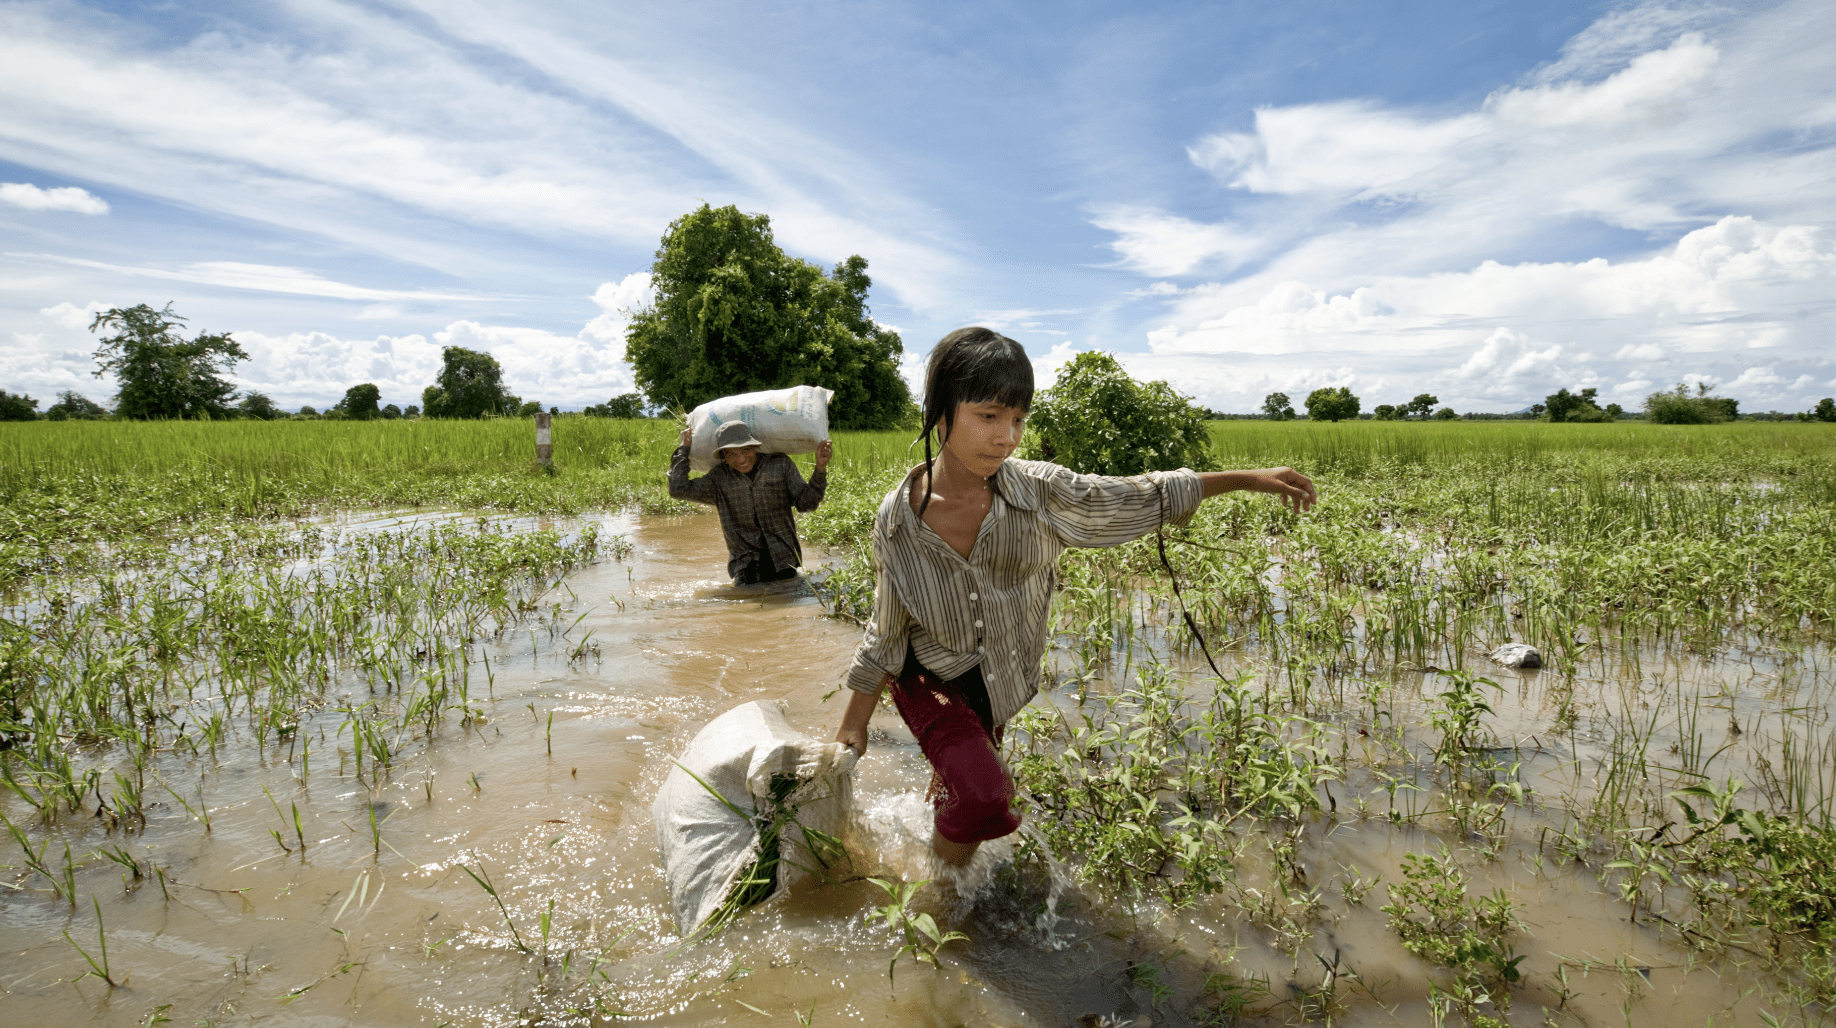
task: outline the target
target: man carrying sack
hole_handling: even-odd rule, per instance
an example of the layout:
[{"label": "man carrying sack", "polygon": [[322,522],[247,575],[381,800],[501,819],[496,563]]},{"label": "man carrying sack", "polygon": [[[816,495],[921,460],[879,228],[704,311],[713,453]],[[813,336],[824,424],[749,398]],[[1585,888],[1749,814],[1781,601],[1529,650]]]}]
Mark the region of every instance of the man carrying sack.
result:
[{"label": "man carrying sack", "polygon": [[811,512],[821,504],[826,488],[826,467],[833,451],[830,441],[824,438],[815,449],[815,470],[807,484],[788,455],[760,452],[761,444],[743,420],[721,423],[714,439],[719,462],[703,477],[690,479],[691,429],[684,429],[668,470],[669,496],[716,506],[729,552],[728,572],[738,586],[793,578],[802,562],[793,509]]}]

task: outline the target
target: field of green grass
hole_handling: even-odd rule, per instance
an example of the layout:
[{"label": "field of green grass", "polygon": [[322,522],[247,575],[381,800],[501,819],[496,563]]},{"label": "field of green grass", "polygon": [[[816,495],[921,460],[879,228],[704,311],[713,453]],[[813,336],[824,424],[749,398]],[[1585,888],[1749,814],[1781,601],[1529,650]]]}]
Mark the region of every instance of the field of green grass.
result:
[{"label": "field of green grass", "polygon": [[[1836,426],[1784,422],[1698,426],[1231,421],[1211,426],[1218,467],[1293,466],[1316,478],[1323,502],[1304,516],[1257,496],[1223,496],[1166,537],[1166,564],[1153,539],[1064,557],[1043,701],[1014,722],[1008,754],[1033,801],[1027,818],[1092,898],[1134,915],[1148,904],[1238,932],[1268,953],[1177,1001],[1215,1023],[1318,1023],[1371,1007],[1326,939],[1365,923],[1420,959],[1406,992],[1471,1024],[1529,1024],[1510,1005],[1562,1024],[1570,975],[1596,965],[1537,949],[1530,925],[1611,896],[1612,912],[1711,977],[1730,1023],[1828,1023],[1836,998],[1836,659]],[[581,514],[684,511],[663,490],[674,424],[566,418],[555,423],[555,471],[536,466],[531,422],[30,423],[0,425],[0,779],[16,851],[6,884],[73,907],[84,875],[119,855],[58,851],[50,842],[100,818],[127,834],[153,799],[193,802],[166,784],[161,769],[237,744],[288,767],[303,785],[332,761],[375,789],[405,752],[483,722],[472,641],[540,628],[565,641],[560,606],[545,599],[577,568],[622,545]],[[922,453],[901,433],[838,433],[828,498],[802,529],[835,555],[812,585],[835,618],[863,618],[873,582],[864,543],[879,497]],[[322,515],[407,509],[552,515],[565,527],[453,522],[341,536]],[[1484,655],[1504,641],[1536,645],[1546,667],[1530,678],[1500,672]],[[1361,832],[1412,852],[1401,861],[1344,848]],[[1517,900],[1479,887],[1533,868]],[[367,684],[369,701],[328,710],[331,690]],[[1305,982],[1258,993],[1284,961]],[[208,832],[207,771],[195,791],[200,829]]]}]

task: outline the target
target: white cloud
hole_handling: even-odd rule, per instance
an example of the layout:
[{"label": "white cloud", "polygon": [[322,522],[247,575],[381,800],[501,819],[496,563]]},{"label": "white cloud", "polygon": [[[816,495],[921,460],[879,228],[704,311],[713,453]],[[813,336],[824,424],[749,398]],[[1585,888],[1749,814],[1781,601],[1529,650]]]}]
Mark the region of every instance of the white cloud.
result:
[{"label": "white cloud", "polygon": [[1766,388],[1785,384],[1786,380],[1774,373],[1773,369],[1764,367],[1749,367],[1733,381],[1726,384],[1723,389],[1731,392],[1744,393],[1760,392],[1767,395],[1775,395],[1779,390]]},{"label": "white cloud", "polygon": [[1079,351],[1079,346],[1067,340],[1056,343],[1045,356],[1032,358],[1036,390],[1042,391],[1051,388],[1062,368],[1072,360]]},{"label": "white cloud", "polygon": [[1228,225],[1207,225],[1184,218],[1135,208],[1114,208],[1098,214],[1091,219],[1097,227],[1116,233],[1118,238],[1108,245],[1117,252],[1123,265],[1148,275],[1183,275],[1206,269],[1228,270],[1244,263],[1256,253],[1260,245],[1257,240]]},{"label": "white cloud", "polygon": [[971,316],[972,323],[1006,334],[1066,335],[1066,331],[1050,326],[1053,319],[1084,313],[1079,309],[1023,309],[977,310]]},{"label": "white cloud", "polygon": [[1561,344],[1542,345],[1505,327],[1494,331],[1452,375],[1457,379],[1466,380],[1468,393],[1500,397],[1520,395],[1552,382],[1569,384],[1575,372],[1565,365]]},{"label": "white cloud", "polygon": [[1485,119],[1475,114],[1436,121],[1425,121],[1385,111],[1370,103],[1353,101],[1258,110],[1255,134],[1223,134],[1203,139],[1188,150],[1190,159],[1234,188],[1265,193],[1347,192],[1408,192],[1405,183],[1444,167],[1451,153],[1463,143],[1488,131]]},{"label": "white cloud", "polygon": [[83,189],[76,187],[60,187],[44,189],[30,183],[0,183],[0,201],[31,210],[65,211],[90,215],[108,214],[110,208],[106,202]]},{"label": "white cloud", "polygon": [[598,287],[592,297],[594,303],[600,307],[602,313],[590,321],[581,331],[581,335],[616,347],[619,361],[623,359],[625,333],[630,321],[630,315],[654,302],[654,291],[648,271],[628,274],[617,283],[605,282]]},{"label": "white cloud", "polygon": [[117,274],[230,288],[344,299],[392,300],[487,300],[491,298],[472,295],[416,290],[391,290],[363,287],[326,279],[307,269],[235,262],[204,262],[183,265],[176,270],[120,265],[84,259],[43,254],[9,253],[5,255],[45,263],[61,264],[111,272]]},{"label": "white cloud", "polygon": [[370,339],[345,339],[323,332],[300,332],[279,336],[244,330],[231,333],[252,358],[236,367],[234,377],[242,387],[266,393],[287,410],[308,404],[321,408],[340,399],[348,388],[367,381],[380,388],[382,403],[403,407],[420,403],[421,391],[434,380],[440,366],[439,347],[420,335],[380,336]]},{"label": "white cloud", "polygon": [[505,386],[525,399],[552,405],[580,406],[591,403],[602,403],[613,396],[635,390],[631,368],[623,362],[623,337],[608,340],[582,335],[568,337],[533,328],[487,326],[471,321],[458,321],[434,335],[440,346],[452,345],[490,351],[503,366]]},{"label": "white cloud", "polygon": [[[1823,308],[1836,288],[1836,233],[1812,226],[1778,226],[1743,217],[1730,217],[1686,234],[1665,251],[1634,260],[1501,264],[1489,260],[1466,272],[1377,276],[1340,294],[1294,280],[1263,284],[1261,295],[1245,296],[1242,284],[1197,286],[1179,296],[1166,323],[1148,333],[1149,350],[1159,355],[1365,355],[1374,361],[1404,357],[1420,363],[1426,384],[1439,382],[1469,401],[1540,396],[1554,389],[1639,377],[1636,369],[1649,366],[1673,382],[1684,361],[1699,361],[1703,354],[1736,352],[1757,342],[1801,366],[1821,350],[1823,325],[1799,313]],[[1743,375],[1728,388],[1770,388],[1780,383]]]},{"label": "white cloud", "polygon": [[1600,77],[1616,71],[1645,53],[1660,48],[1688,31],[1709,23],[1717,12],[1706,6],[1676,6],[1666,3],[1647,3],[1613,10],[1569,39],[1562,48],[1559,58],[1538,69],[1528,77],[1535,84]]},{"label": "white cloud", "polygon": [[109,308],[98,301],[93,301],[80,308],[69,302],[62,302],[54,306],[42,309],[38,313],[64,327],[72,329],[87,330],[96,315]]},{"label": "white cloud", "polygon": [[[1203,368],[1214,359],[1246,369],[1241,383],[1220,375],[1218,385],[1236,395],[1280,377],[1261,357],[1329,368],[1349,359],[1420,387],[1458,391],[1471,403],[1517,396],[1530,401],[1563,384],[1675,382],[1685,366],[1760,390],[1787,387],[1742,377],[1759,349],[1777,376],[1827,378],[1827,342],[1836,324],[1836,145],[1836,104],[1825,87],[1836,7],[1791,0],[1758,12],[1650,2],[1613,11],[1570,40],[1557,59],[1465,108],[1419,110],[1359,97],[1258,109],[1249,130],[1209,133],[1189,146],[1189,160],[1218,179],[1225,212],[1212,224],[1137,206],[1093,215],[1126,266],[1155,277],[1252,270],[1237,277],[1188,285],[1143,332],[1152,353]],[[1664,245],[1647,251],[1633,233]],[[1537,385],[1538,374],[1573,379]]]},{"label": "white cloud", "polygon": [[79,18],[53,8],[10,7],[0,43],[0,157],[233,217],[276,225],[449,271],[497,266],[498,254],[453,245],[449,233],[426,230],[442,222],[541,238],[653,244],[665,224],[707,197],[771,213],[779,241],[827,263],[857,252],[871,256],[875,281],[913,304],[939,304],[959,269],[933,209],[907,198],[873,155],[855,151],[853,138],[796,123],[806,104],[775,111],[743,73],[716,62],[654,64],[642,41],[537,5],[427,5],[419,18],[335,0],[309,0],[275,9],[273,28],[203,33],[175,47],[148,47],[149,34],[103,16]]},{"label": "white cloud", "polygon": [[[461,319],[432,334],[349,339],[322,332],[293,333],[283,336],[243,331],[233,333],[252,358],[237,368],[235,378],[245,387],[263,391],[289,410],[304,404],[319,406],[336,400],[352,385],[369,381],[379,386],[384,403],[419,404],[423,389],[434,382],[441,366],[441,348],[455,346],[490,352],[502,364],[506,389],[547,406],[576,408],[635,390],[630,367],[623,362],[623,334],[602,338],[586,331],[571,337],[536,328],[488,325]],[[618,286],[599,291],[609,297],[618,296]]]},{"label": "white cloud", "polygon": [[1477,110],[1433,119],[1386,109],[1370,101],[1345,101],[1258,110],[1253,134],[1227,133],[1202,139],[1189,150],[1192,161],[1234,189],[1271,194],[1324,194],[1339,202],[1404,199],[1431,205],[1407,220],[1437,220],[1458,211],[1492,221],[1578,214],[1632,227],[1675,225],[1688,218],[1678,205],[1653,195],[1654,178],[1675,175],[1678,157],[1707,157],[1755,131],[1752,125],[1731,125],[1707,140],[1696,127],[1677,132],[1679,122],[1711,97],[1721,51],[1693,32],[1663,49],[1639,55],[1625,67],[1600,81],[1561,80],[1498,90]]},{"label": "white cloud", "polygon": [[1349,295],[1329,296],[1300,282],[1280,282],[1253,305],[1237,307],[1199,322],[1190,333],[1170,327],[1149,334],[1150,345],[1157,353],[1229,351],[1271,353],[1312,347],[1307,337],[1323,335],[1338,336],[1368,332],[1379,327],[1393,311],[1380,302],[1373,290],[1361,286]]}]

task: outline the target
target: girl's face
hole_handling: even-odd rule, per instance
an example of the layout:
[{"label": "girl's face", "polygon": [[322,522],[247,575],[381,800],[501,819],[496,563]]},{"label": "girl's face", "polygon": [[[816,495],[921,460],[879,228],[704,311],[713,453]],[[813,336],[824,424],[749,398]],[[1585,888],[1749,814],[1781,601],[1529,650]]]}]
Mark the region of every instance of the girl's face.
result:
[{"label": "girl's face", "polygon": [[957,407],[952,426],[942,442],[944,453],[979,477],[991,477],[1021,442],[1027,410],[991,402],[979,403],[960,403]]}]

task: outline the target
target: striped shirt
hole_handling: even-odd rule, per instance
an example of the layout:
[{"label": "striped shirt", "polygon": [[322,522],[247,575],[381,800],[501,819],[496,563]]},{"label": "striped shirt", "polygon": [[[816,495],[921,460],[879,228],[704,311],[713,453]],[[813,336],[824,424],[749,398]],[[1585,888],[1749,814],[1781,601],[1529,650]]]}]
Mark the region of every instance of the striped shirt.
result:
[{"label": "striped shirt", "polygon": [[852,691],[878,695],[886,675],[899,675],[909,646],[923,666],[947,681],[980,664],[996,725],[1010,719],[1037,693],[1041,662],[1048,643],[1048,613],[1057,582],[1057,558],[1065,548],[1118,545],[1156,530],[1165,514],[1166,523],[1185,525],[1203,498],[1199,475],[1188,469],[1122,478],[1081,475],[1053,463],[1007,459],[992,478],[993,499],[966,560],[919,518],[909,502],[916,469],[884,498],[876,516],[873,539],[877,579],[873,612],[846,679]]},{"label": "striped shirt", "polygon": [[792,508],[807,512],[817,509],[826,491],[826,471],[816,471],[806,484],[793,460],[783,454],[759,452],[753,475],[740,474],[722,461],[701,478],[691,479],[689,447],[680,445],[673,455],[668,473],[669,496],[716,506],[729,552],[728,574],[735,579],[763,553],[776,571],[801,565],[801,552]]}]

